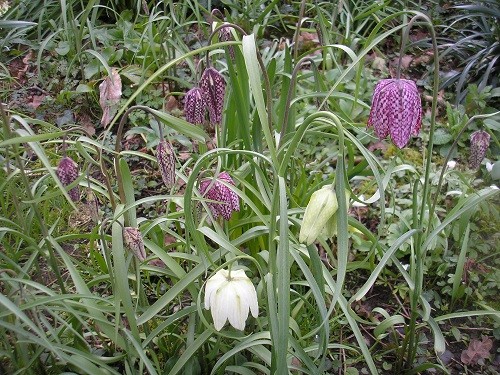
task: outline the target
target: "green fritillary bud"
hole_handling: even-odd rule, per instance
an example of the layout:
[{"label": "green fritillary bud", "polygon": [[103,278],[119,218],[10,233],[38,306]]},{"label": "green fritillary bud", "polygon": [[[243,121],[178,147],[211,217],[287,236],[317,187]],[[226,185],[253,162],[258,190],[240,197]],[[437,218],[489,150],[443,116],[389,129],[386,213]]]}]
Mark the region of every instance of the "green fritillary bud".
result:
[{"label": "green fritillary bud", "polygon": [[320,234],[328,222],[336,212],[338,208],[338,203],[335,192],[331,186],[325,186],[313,193],[305,210],[304,216],[299,236],[299,241],[308,245],[312,244]]}]

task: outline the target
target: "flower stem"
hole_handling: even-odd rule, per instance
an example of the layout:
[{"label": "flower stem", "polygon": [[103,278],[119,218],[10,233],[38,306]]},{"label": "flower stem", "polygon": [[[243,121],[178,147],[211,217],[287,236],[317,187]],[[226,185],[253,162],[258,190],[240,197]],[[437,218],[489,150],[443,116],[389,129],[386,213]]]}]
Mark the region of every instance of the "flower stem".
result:
[{"label": "flower stem", "polygon": [[430,174],[433,148],[434,134],[436,123],[437,97],[439,89],[439,53],[435,31],[432,22],[429,17],[421,13],[417,13],[410,21],[405,31],[405,36],[407,36],[410,29],[416,20],[420,18],[424,20],[429,28],[431,36],[434,58],[433,87],[433,97],[431,111],[429,138],[426,155],[426,161],[424,173],[424,178],[422,199],[419,213],[417,218],[418,222],[413,224],[414,228],[419,230],[415,243],[415,271],[414,275],[415,279],[415,287],[411,296],[411,316],[407,334],[402,349],[402,356],[407,350],[406,363],[406,368],[410,368],[413,364],[415,360],[418,345],[418,341],[416,333],[416,325],[418,313],[418,306],[422,291],[423,286],[424,270],[425,249],[422,249],[424,226],[430,226],[431,219],[429,216],[427,224],[425,222],[425,215],[428,204],[430,185]]}]

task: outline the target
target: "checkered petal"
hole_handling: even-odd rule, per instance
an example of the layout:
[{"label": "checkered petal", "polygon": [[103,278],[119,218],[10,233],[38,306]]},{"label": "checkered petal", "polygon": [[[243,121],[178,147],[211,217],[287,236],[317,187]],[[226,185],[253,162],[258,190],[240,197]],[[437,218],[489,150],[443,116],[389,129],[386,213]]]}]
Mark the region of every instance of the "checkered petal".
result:
[{"label": "checkered petal", "polygon": [[[74,182],[78,178],[79,172],[78,164],[69,157],[64,157],[60,162],[57,168],[56,173],[61,182],[65,186],[67,186]],[[73,187],[68,193],[70,197],[73,201],[78,201],[80,196],[79,190],[78,186]]]},{"label": "checkered petal", "polygon": [[216,180],[208,179],[203,180],[200,184],[200,191],[205,198],[216,202],[206,202],[214,218],[217,219],[220,215],[226,220],[230,219],[232,212],[240,210],[238,195],[225,185],[221,181],[234,186],[234,182],[227,172],[223,172],[218,175]]},{"label": "checkered petal", "polygon": [[417,135],[420,129],[422,116],[422,107],[419,93],[415,83],[413,81],[404,79],[387,79],[379,81],[376,86],[373,94],[372,105],[368,121],[368,127],[374,126],[375,133],[380,140],[390,134],[393,141],[397,147],[402,148],[406,146],[410,139],[411,135]]},{"label": "checkered petal", "polygon": [[161,174],[163,182],[167,188],[171,188],[175,183],[175,157],[174,152],[170,143],[165,140],[161,140],[157,148],[157,159]]},{"label": "checkered petal", "polygon": [[483,130],[479,130],[472,133],[470,137],[470,150],[469,167],[472,169],[478,169],[486,154],[490,141],[490,134]]},{"label": "checkered petal", "polygon": [[226,84],[222,75],[214,68],[210,67],[210,68],[205,69],[200,80],[200,87],[203,93],[203,97],[208,109],[210,122],[214,124],[220,124],[222,120],[222,116]]},{"label": "checkered petal", "polygon": [[203,124],[205,119],[206,105],[203,95],[203,93],[201,89],[197,87],[194,87],[186,93],[184,100],[184,108],[186,120],[187,121],[193,124]]}]

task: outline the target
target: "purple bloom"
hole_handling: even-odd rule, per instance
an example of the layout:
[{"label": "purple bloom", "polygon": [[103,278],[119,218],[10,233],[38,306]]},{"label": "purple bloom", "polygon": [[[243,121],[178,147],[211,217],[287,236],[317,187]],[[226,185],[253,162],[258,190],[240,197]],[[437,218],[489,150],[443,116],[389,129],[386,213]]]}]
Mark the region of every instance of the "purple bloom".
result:
[{"label": "purple bloom", "polygon": [[422,112],[422,108],[420,96],[414,81],[403,79],[385,79],[378,82],[375,88],[372,101],[372,105],[368,121],[368,127],[373,126],[376,134],[379,139],[384,139],[390,134],[393,141],[396,146],[401,149],[407,145],[411,136],[417,136],[421,126]]},{"label": "purple bloom", "polygon": [[479,130],[472,133],[470,137],[470,152],[469,165],[471,169],[477,169],[480,165],[486,154],[490,141],[490,136],[485,130]]},{"label": "purple bloom", "polygon": [[160,170],[162,177],[164,183],[167,188],[171,188],[175,183],[175,158],[173,150],[171,145],[167,140],[163,140],[158,144],[157,151],[157,159]]},{"label": "purple bloom", "polygon": [[184,106],[185,116],[187,121],[193,124],[203,124],[205,119],[206,104],[203,96],[203,92],[199,87],[194,87],[186,93],[184,100]]},{"label": "purple bloom", "polygon": [[[65,186],[67,186],[74,182],[78,177],[79,173],[78,164],[68,157],[64,157],[60,162],[57,168],[56,173],[61,182]],[[74,186],[68,193],[72,201],[78,201],[80,196],[78,186]]]},{"label": "purple bloom", "polygon": [[223,76],[214,68],[210,67],[210,68],[205,69],[200,80],[200,87],[203,93],[203,97],[208,109],[210,122],[214,124],[220,124],[222,120],[222,116],[225,92],[225,87],[226,85]]},{"label": "purple bloom", "polygon": [[204,198],[211,200],[216,202],[206,202],[211,211],[214,218],[216,219],[221,215],[225,220],[229,220],[233,211],[239,211],[240,209],[238,195],[220,181],[223,181],[234,186],[234,182],[227,172],[223,172],[218,175],[216,179],[206,179],[201,181],[199,189]]}]

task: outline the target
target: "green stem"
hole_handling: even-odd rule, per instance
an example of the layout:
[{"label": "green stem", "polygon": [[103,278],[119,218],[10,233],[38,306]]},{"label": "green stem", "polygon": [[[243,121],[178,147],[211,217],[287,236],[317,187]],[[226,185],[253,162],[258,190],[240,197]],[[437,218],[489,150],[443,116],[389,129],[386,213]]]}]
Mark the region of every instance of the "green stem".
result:
[{"label": "green stem", "polygon": [[[439,53],[435,31],[432,22],[429,17],[420,13],[413,17],[409,22],[405,32],[405,40],[413,24],[417,19],[422,18],[427,24],[431,35],[434,57],[433,86],[433,97],[431,109],[429,140],[427,148],[422,198],[420,210],[418,217],[418,223],[413,223],[414,228],[419,230],[415,243],[415,288],[411,296],[411,314],[410,323],[408,329],[408,341],[405,340],[402,350],[403,356],[406,349],[406,343],[408,343],[408,353],[406,357],[406,367],[410,368],[413,364],[415,360],[418,345],[418,341],[416,333],[416,324],[418,313],[418,305],[423,286],[423,269],[425,253],[422,248],[423,235],[425,222],[425,215],[428,203],[430,192],[430,174],[432,159],[433,145],[436,122],[437,98],[439,90]],[[429,216],[427,226],[430,226],[431,219]]]}]

